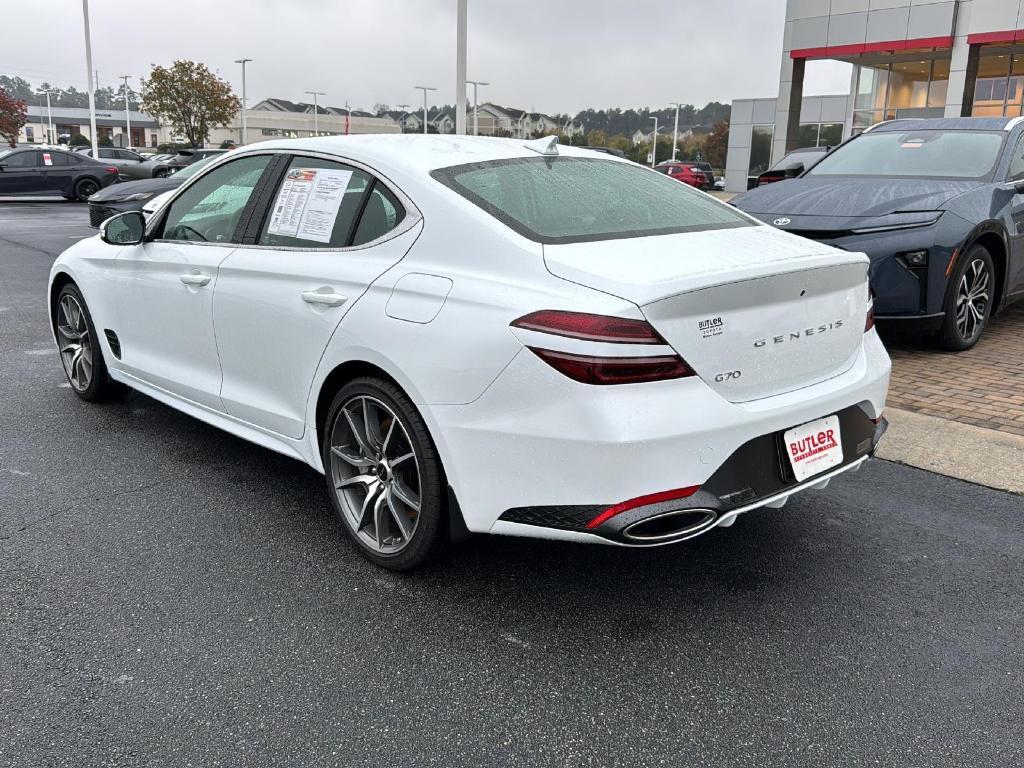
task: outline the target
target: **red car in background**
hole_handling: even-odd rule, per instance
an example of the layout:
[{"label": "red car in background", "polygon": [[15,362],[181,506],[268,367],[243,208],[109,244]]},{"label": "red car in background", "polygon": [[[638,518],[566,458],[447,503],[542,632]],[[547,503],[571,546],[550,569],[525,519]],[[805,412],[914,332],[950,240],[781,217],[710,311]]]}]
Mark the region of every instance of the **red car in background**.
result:
[{"label": "red car in background", "polygon": [[708,178],[706,174],[692,163],[667,161],[660,163],[653,169],[672,178],[702,190],[708,190],[712,188],[714,180]]}]

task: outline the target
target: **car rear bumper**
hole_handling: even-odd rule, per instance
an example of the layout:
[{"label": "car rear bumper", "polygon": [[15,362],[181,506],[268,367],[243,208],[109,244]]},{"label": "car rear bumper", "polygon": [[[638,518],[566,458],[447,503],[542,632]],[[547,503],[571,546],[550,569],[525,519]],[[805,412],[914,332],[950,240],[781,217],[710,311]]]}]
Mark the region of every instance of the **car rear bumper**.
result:
[{"label": "car rear bumper", "polygon": [[[809,387],[745,404],[729,403],[698,378],[634,385],[598,387],[579,384],[561,376],[526,350],[522,351],[481,398],[465,406],[436,406],[426,409],[450,481],[470,531],[633,545],[623,533],[636,516],[624,517],[600,531],[585,527],[597,512],[625,501],[672,489],[700,486],[690,507],[714,510],[714,525],[726,524],[740,512],[822,483],[823,476],[799,484],[783,475],[776,440],[783,431],[828,415],[841,414],[844,463],[829,474],[852,469],[875,449],[875,420],[882,415],[891,363],[876,333],[870,331],[855,364],[843,374]],[[647,516],[672,509],[642,509]]]}]

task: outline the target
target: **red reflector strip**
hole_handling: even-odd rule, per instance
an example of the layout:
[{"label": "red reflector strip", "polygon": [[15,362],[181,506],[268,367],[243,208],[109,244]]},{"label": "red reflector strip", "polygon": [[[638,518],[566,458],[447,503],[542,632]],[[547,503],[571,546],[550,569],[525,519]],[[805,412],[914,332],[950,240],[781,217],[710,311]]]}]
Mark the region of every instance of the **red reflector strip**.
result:
[{"label": "red reflector strip", "polygon": [[639,507],[690,497],[700,490],[700,485],[655,493],[628,500],[608,508],[587,523],[587,529],[595,529],[611,518],[617,515]]},{"label": "red reflector strip", "polygon": [[599,357],[574,354],[532,347],[528,347],[531,351],[557,371],[577,382],[594,385],[608,385],[649,382],[682,378],[695,375],[681,358],[675,355],[643,357]]},{"label": "red reflector strip", "polygon": [[634,319],[557,310],[541,310],[524,316],[510,323],[513,327],[572,338],[598,342],[615,343],[650,344],[661,345],[667,343],[646,321]]}]

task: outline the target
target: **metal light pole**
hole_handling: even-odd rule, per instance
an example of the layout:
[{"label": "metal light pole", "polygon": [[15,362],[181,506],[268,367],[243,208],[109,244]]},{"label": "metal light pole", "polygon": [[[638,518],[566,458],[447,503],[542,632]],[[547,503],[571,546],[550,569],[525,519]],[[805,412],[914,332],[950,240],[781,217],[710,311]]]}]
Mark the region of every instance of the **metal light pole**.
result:
[{"label": "metal light pole", "polygon": [[124,75],[119,77],[124,80],[125,88],[126,125],[128,140],[128,149],[132,149],[132,143],[130,117],[129,92],[129,88],[128,81],[130,77],[129,75]]},{"label": "metal light pole", "polygon": [[456,76],[457,80],[456,87],[456,134],[463,135],[467,133],[466,107],[466,72],[467,50],[467,12],[468,0],[457,0],[457,53]]},{"label": "metal light pole", "polygon": [[676,160],[678,136],[678,127],[680,107],[680,103],[674,102],[669,105],[671,106],[675,106],[675,119],[673,135],[672,161]]},{"label": "metal light pole", "polygon": [[247,105],[246,82],[246,63],[252,61],[252,59],[246,58],[235,60],[235,63],[240,63],[242,66],[242,98],[241,121],[241,144],[244,146],[247,142],[247,120],[246,111]]},{"label": "metal light pole", "polygon": [[326,94],[324,92],[306,91],[307,94],[313,95],[314,101],[314,134],[319,136],[318,123],[318,103],[317,96]]},{"label": "metal light pole", "polygon": [[428,91],[434,91],[438,90],[434,87],[418,86],[414,86],[415,89],[419,89],[423,91],[423,106],[424,120],[423,133],[428,134],[428,105],[427,101],[428,95]]},{"label": "metal light pole", "polygon": [[658,133],[658,120],[657,116],[649,118],[654,121],[654,130],[652,136],[651,166],[654,169],[656,162],[656,153]]},{"label": "metal light pole", "polygon": [[86,55],[86,61],[88,77],[88,99],[90,118],[91,141],[94,158],[98,158],[98,144],[93,73],[88,0],[82,0],[83,8],[84,28]]},{"label": "metal light pole", "polygon": [[[46,139],[46,143],[52,145],[54,136],[54,128],[52,118],[51,104],[50,97],[51,90],[47,89],[41,89],[40,94],[41,96],[45,94],[46,100],[47,120]],[[42,124],[42,116],[40,121]]]},{"label": "metal light pole", "polygon": [[486,86],[490,83],[482,81],[467,80],[466,82],[473,85],[473,103],[474,107],[473,134],[475,135],[479,135],[478,107],[478,86]]}]

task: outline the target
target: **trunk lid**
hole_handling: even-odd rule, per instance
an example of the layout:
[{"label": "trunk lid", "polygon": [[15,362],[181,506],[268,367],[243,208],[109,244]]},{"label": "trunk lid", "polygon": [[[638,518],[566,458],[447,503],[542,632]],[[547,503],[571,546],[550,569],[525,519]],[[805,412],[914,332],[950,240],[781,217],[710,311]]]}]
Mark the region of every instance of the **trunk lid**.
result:
[{"label": "trunk lid", "polygon": [[868,297],[867,279],[868,259],[862,254],[846,252],[762,226],[746,228],[544,247],[547,268],[557,276],[636,302],[651,324],[711,388],[732,402],[747,402],[809,386],[841,374],[852,366],[862,345]]}]

